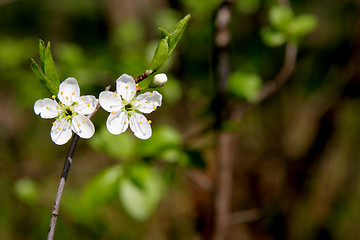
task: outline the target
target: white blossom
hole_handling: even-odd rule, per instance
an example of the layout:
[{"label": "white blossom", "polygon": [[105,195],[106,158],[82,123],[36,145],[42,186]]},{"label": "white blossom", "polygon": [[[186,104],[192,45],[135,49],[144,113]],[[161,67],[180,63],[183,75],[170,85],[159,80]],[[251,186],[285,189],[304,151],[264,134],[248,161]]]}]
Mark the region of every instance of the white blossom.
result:
[{"label": "white blossom", "polygon": [[47,98],[41,99],[35,102],[34,109],[35,113],[43,118],[54,118],[56,119],[51,129],[50,135],[52,140],[58,145],[64,145],[71,137],[73,131],[82,138],[88,139],[92,137],[95,131],[94,125],[86,115],[93,113],[99,101],[93,96],[88,95],[86,96],[80,96],[80,89],[76,79],[74,78],[68,78],[60,84],[59,89],[58,98],[60,102],[56,101],[53,95],[53,99]]},{"label": "white blossom", "polygon": [[106,126],[110,133],[117,135],[125,132],[129,125],[135,136],[141,139],[147,139],[151,137],[152,131],[150,123],[142,113],[150,113],[155,110],[159,106],[161,106],[162,95],[156,91],[143,93],[136,96],[137,91],[135,82],[133,77],[123,73],[116,81],[116,92],[106,91],[101,92],[99,98],[99,103],[103,109],[111,113],[107,119]]}]

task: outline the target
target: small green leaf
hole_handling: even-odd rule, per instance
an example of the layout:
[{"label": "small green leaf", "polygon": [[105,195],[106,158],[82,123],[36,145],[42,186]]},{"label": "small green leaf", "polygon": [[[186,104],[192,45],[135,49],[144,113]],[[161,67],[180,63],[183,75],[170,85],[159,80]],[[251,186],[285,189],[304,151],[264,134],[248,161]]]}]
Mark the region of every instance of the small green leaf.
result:
[{"label": "small green leaf", "polygon": [[240,99],[244,99],[251,102],[251,101],[255,100],[257,96],[260,89],[261,89],[262,81],[259,75],[255,73],[251,73],[239,71],[238,71],[230,75],[228,85],[229,93],[235,97]]},{"label": "small green leaf", "polygon": [[94,149],[99,150],[104,152],[110,156],[122,160],[128,160],[133,159],[137,152],[136,141],[132,134],[133,133],[126,132],[122,134],[118,135],[113,135],[107,130],[105,126],[101,127],[103,128],[98,129],[96,134],[90,139],[89,143]]},{"label": "small green leaf", "polygon": [[150,65],[149,69],[154,71],[152,72],[154,72],[164,65],[167,60],[169,56],[168,51],[169,53],[169,48],[167,39],[169,38],[167,37],[165,38],[160,40],[160,41],[155,52],[152,62]]},{"label": "small green leaf", "polygon": [[40,62],[40,66],[43,72],[45,72],[45,51],[46,47],[45,49],[45,44],[43,40],[39,39],[39,50]]},{"label": "small green leaf", "polygon": [[178,43],[191,17],[190,13],[183,18],[183,19],[178,22],[172,32],[169,33],[168,37],[169,48],[169,52],[168,54],[170,55]]},{"label": "small green leaf", "polygon": [[144,164],[137,164],[130,169],[126,171],[129,175],[122,178],[119,184],[119,194],[120,200],[124,208],[129,215],[136,219],[140,221],[147,219],[152,213],[156,208],[157,205],[160,200],[162,192],[162,182],[160,177],[158,173],[148,166]]},{"label": "small green leaf", "polygon": [[146,157],[150,157],[155,156],[168,149],[173,148],[180,148],[182,141],[182,139],[180,133],[174,128],[170,126],[163,125],[161,126],[155,127],[153,130],[152,137],[150,138],[146,141],[142,141],[140,142],[138,148],[142,150],[138,152]]},{"label": "small green leaf", "polygon": [[166,38],[169,34],[168,31],[160,27],[159,28],[160,32],[161,30],[161,39],[162,39]]},{"label": "small green leaf", "polygon": [[85,209],[90,211],[92,209],[113,199],[116,199],[117,193],[117,189],[118,181],[123,173],[123,168],[118,165],[114,166],[103,170],[99,173],[87,184],[82,193],[81,198],[81,202]]},{"label": "small green leaf", "polygon": [[49,90],[52,95],[57,95],[58,91],[58,86],[56,86],[53,82],[48,79],[40,68],[34,60],[35,59],[31,59],[30,66],[31,64],[31,68],[35,75],[45,87]]},{"label": "small green leaf", "polygon": [[24,178],[25,179],[21,179],[15,182],[14,189],[15,195],[21,200],[26,203],[30,205],[37,203],[38,197],[38,188],[36,184],[33,180]]},{"label": "small green leaf", "polygon": [[315,29],[317,25],[317,20],[313,15],[309,14],[303,14],[298,16],[290,23],[289,28],[289,32],[296,37],[300,37],[305,35],[309,33]]},{"label": "small green leaf", "polygon": [[265,44],[271,47],[275,47],[280,46],[286,42],[286,36],[284,33],[277,31],[275,31],[267,27],[266,27],[261,30],[261,36]]},{"label": "small green leaf", "polygon": [[60,83],[56,68],[52,57],[51,50],[50,42],[49,41],[45,51],[45,55],[44,64],[45,64],[44,69],[44,73],[50,81],[54,83],[55,86],[59,87]]},{"label": "small green leaf", "polygon": [[287,31],[288,27],[294,16],[292,11],[290,7],[283,5],[274,5],[270,10],[269,15],[269,19],[272,26],[278,30],[285,32]]}]

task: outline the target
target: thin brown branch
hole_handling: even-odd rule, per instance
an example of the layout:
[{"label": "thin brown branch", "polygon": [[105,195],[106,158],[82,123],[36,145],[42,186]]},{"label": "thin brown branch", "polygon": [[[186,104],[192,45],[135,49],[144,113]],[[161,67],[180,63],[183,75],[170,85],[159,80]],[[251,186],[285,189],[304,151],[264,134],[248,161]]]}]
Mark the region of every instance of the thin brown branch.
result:
[{"label": "thin brown branch", "polygon": [[150,70],[146,70],[145,73],[144,73],[140,75],[134,79],[136,84],[137,83],[138,83],[145,79],[149,76],[155,72],[155,71]]},{"label": "thin brown branch", "polygon": [[[60,180],[53,207],[51,216],[50,223],[47,240],[53,240],[54,238],[55,231],[60,205],[66,181],[72,162],[73,155],[77,144],[79,140],[79,136],[75,133],[72,139],[70,147],[66,157]],[[99,102],[94,111],[88,118],[91,119],[100,108],[101,107]],[[111,88],[108,86],[104,89],[107,91]]]},{"label": "thin brown branch", "polygon": [[211,180],[205,175],[199,171],[193,170],[191,170],[186,172],[186,176],[191,180],[199,187],[205,192],[211,192],[213,189],[213,185]]}]

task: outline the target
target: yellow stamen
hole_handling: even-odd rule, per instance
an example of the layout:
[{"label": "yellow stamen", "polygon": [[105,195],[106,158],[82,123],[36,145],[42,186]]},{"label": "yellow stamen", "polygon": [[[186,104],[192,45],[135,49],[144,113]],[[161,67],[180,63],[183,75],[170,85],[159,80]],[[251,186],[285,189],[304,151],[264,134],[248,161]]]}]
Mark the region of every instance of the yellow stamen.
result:
[{"label": "yellow stamen", "polygon": [[78,105],[78,102],[74,103],[77,105]]},{"label": "yellow stamen", "polygon": [[117,97],[117,94],[115,92],[114,97]]},{"label": "yellow stamen", "polygon": [[130,87],[126,86],[125,85],[125,89],[128,89]]},{"label": "yellow stamen", "polygon": [[55,122],[51,123],[54,125],[55,125]]},{"label": "yellow stamen", "polygon": [[90,107],[90,104],[87,104],[88,107]]},{"label": "yellow stamen", "polygon": [[84,123],[85,123],[85,120],[81,121]]},{"label": "yellow stamen", "polygon": [[125,100],[123,100],[122,103],[125,104]]},{"label": "yellow stamen", "polygon": [[140,85],[136,84],[136,88],[137,87]]},{"label": "yellow stamen", "polygon": [[155,110],[158,108],[155,106],[152,108]]},{"label": "yellow stamen", "polygon": [[149,96],[152,96],[152,94],[153,93],[149,92]]},{"label": "yellow stamen", "polygon": [[63,92],[63,91],[61,91],[60,93],[62,96]]},{"label": "yellow stamen", "polygon": [[62,128],[58,128],[59,132],[61,129]]},{"label": "yellow stamen", "polygon": [[125,124],[127,124],[126,120],[124,123]]},{"label": "yellow stamen", "polygon": [[141,123],[143,122],[139,122],[139,125],[143,124]]},{"label": "yellow stamen", "polygon": [[70,111],[73,111],[73,108],[70,108]]},{"label": "yellow stamen", "polygon": [[148,123],[151,124],[153,122],[150,120],[148,120]]},{"label": "yellow stamen", "polygon": [[68,99],[68,97],[64,97],[66,98],[67,101]]},{"label": "yellow stamen", "polygon": [[82,125],[80,124],[80,123],[76,125],[78,126]]},{"label": "yellow stamen", "polygon": [[52,95],[52,98],[55,99],[57,97],[54,95]]},{"label": "yellow stamen", "polygon": [[47,105],[46,109],[49,110],[49,107]]},{"label": "yellow stamen", "polygon": [[72,94],[73,95],[75,95],[74,91]]},{"label": "yellow stamen", "polygon": [[112,110],[111,114],[115,114],[114,110],[113,112]]}]

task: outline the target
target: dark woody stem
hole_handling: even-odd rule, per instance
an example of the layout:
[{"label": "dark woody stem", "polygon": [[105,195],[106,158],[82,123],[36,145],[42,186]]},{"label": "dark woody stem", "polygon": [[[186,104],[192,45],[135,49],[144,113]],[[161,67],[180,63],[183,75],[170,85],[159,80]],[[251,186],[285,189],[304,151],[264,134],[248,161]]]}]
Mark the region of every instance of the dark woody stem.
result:
[{"label": "dark woody stem", "polygon": [[[64,188],[66,181],[72,162],[73,155],[77,144],[79,140],[79,136],[76,134],[74,134],[71,143],[64,165],[61,176],[58,188],[55,199],[54,205],[52,211],[49,228],[47,240],[53,240],[59,211],[61,200]],[[98,104],[95,109],[94,112],[87,118],[91,119],[100,108],[100,104]],[[107,91],[111,88],[108,86],[104,89]]]},{"label": "dark woody stem", "polygon": [[155,70],[156,71],[150,70],[149,69],[145,71],[146,72],[142,74],[134,79],[136,84],[137,83],[138,83],[145,79],[149,76],[155,72],[157,71]]}]

